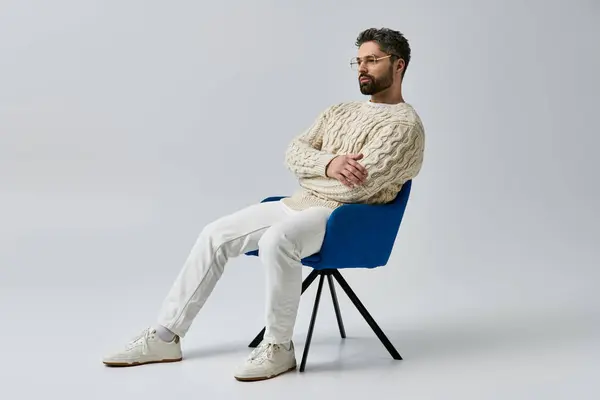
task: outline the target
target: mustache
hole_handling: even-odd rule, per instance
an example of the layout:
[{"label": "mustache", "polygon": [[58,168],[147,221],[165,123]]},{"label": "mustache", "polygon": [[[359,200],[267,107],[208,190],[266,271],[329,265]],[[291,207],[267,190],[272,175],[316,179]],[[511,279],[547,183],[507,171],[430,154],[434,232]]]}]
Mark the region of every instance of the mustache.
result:
[{"label": "mustache", "polygon": [[371,80],[372,81],[374,80],[373,77],[369,76],[371,75],[361,74],[358,79],[360,80],[362,78],[367,78]]}]

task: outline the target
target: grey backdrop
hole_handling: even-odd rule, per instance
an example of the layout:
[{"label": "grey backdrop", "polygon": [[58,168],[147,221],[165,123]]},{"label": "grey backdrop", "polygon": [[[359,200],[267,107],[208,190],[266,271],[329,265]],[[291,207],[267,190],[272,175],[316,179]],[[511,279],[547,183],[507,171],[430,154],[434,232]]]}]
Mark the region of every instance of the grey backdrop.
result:
[{"label": "grey backdrop", "polygon": [[[324,395],[335,387],[360,397],[387,388],[414,398],[596,398],[600,390],[591,369],[600,353],[597,286],[599,258],[598,122],[600,7],[598,1],[343,1],[255,1],[193,2],[56,0],[51,2],[3,0],[0,9],[0,319],[3,391],[29,399],[48,392],[100,398],[166,394],[247,396]],[[423,118],[427,135],[425,164],[415,185],[389,266],[373,271],[349,271],[347,278],[406,359],[397,367],[344,296],[340,295],[349,338],[342,353],[328,294],[323,298],[307,372],[256,386],[235,385],[230,372],[249,350],[243,346],[262,325],[263,279],[258,259],[234,258],[186,341],[189,363],[119,371],[102,369],[100,359],[104,352],[118,347],[153,320],[161,302],[204,223],[274,194],[290,194],[297,185],[283,165],[283,153],[291,138],[309,126],[320,111],[334,102],[362,99],[347,61],[357,53],[353,43],[361,29],[385,26],[403,31],[411,42],[414,56],[407,70],[404,93]],[[297,330],[299,358],[315,291],[302,301]]]}]

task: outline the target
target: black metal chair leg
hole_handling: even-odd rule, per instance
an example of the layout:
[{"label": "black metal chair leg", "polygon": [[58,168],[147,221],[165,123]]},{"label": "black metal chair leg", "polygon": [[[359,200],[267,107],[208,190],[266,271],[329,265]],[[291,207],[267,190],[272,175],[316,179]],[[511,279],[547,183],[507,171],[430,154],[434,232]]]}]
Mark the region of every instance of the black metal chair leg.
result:
[{"label": "black metal chair leg", "polygon": [[369,325],[393,358],[396,360],[402,360],[402,358],[389,340],[361,302],[338,270],[335,270],[331,272],[335,278],[366,321]]},{"label": "black metal chair leg", "polygon": [[309,350],[317,314],[321,295],[323,284],[324,279],[324,275],[321,274],[316,295],[311,318],[307,335],[304,347],[303,356],[301,362],[300,368],[300,372],[303,372],[305,369],[307,357]]},{"label": "black metal chair leg", "polygon": [[[313,282],[319,274],[319,272],[313,269],[310,273],[305,279],[302,284],[301,294],[303,294]],[[258,346],[262,342],[266,328],[264,327],[258,334],[251,342],[248,347],[254,348]]]},{"label": "black metal chair leg", "polygon": [[265,330],[266,332],[266,327],[263,327],[261,331],[259,333],[252,341],[249,345],[248,347],[255,348],[261,343],[264,338]]},{"label": "black metal chair leg", "polygon": [[335,289],[334,283],[331,274],[327,274],[327,277],[332,299],[333,304],[339,329],[340,334],[342,338],[346,338],[345,328],[344,327],[339,306],[338,300]]}]

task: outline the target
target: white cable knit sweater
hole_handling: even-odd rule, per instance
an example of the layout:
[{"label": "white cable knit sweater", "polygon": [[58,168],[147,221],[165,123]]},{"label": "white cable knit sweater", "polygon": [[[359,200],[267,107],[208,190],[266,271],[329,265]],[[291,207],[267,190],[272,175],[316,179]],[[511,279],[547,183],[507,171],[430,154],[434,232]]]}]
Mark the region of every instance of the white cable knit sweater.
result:
[{"label": "white cable knit sweater", "polygon": [[[423,163],[424,143],[425,136],[422,122],[413,107],[407,103],[387,104],[364,102],[347,102],[330,106],[317,119],[309,129],[294,139],[288,147],[285,157],[286,166],[298,177],[301,188],[291,196],[282,201],[293,210],[302,210],[313,206],[338,207],[346,203],[357,203],[378,204],[390,202],[396,197],[404,182],[417,176]],[[368,170],[368,176],[364,183],[354,188],[349,188],[336,179],[327,177],[325,173],[327,165],[337,155],[360,153],[365,156],[358,162]]]}]

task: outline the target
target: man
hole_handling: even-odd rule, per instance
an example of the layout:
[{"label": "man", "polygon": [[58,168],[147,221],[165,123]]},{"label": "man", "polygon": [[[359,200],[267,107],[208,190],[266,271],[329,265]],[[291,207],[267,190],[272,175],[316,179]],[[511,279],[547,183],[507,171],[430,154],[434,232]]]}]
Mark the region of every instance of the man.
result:
[{"label": "man", "polygon": [[220,278],[228,259],[259,248],[259,257],[266,269],[266,329],[263,341],[235,371],[235,378],[242,381],[267,379],[297,368],[292,336],[301,294],[302,270],[301,259],[319,251],[324,237],[327,220],[334,209],[346,203],[382,204],[392,201],[406,181],[415,177],[421,169],[424,149],[424,131],[420,118],[412,107],[404,101],[401,84],[410,59],[410,46],[401,33],[387,29],[369,29],[360,33],[356,41],[359,55],[350,62],[357,71],[361,94],[370,95],[368,102],[348,102],[334,105],[326,109],[306,132],[294,139],[287,150],[285,159],[287,166],[298,177],[300,188],[294,195],[277,202],[258,203],[216,220],[205,227],[200,234],[165,300],[156,325],[146,329],[121,351],[105,358],[104,363],[110,366],[137,365],[155,362],[172,362],[182,360],[180,339],[186,335],[193,321]]}]

